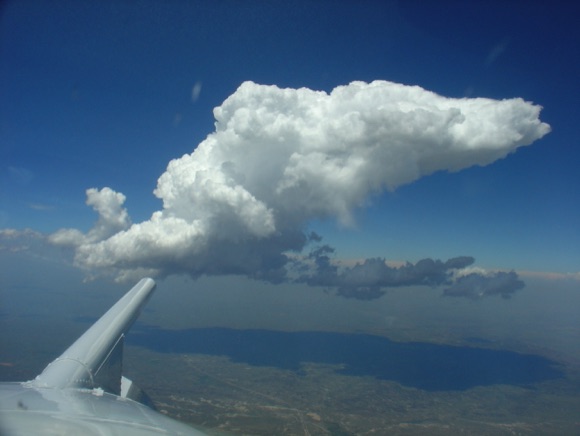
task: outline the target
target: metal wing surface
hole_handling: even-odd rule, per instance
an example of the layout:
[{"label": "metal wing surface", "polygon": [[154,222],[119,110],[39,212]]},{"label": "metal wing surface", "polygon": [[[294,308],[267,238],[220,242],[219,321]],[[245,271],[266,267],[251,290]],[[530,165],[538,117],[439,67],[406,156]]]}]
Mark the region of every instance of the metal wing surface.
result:
[{"label": "metal wing surface", "polygon": [[0,435],[158,435],[163,434],[200,436],[205,434],[191,427],[169,418],[136,401],[141,391],[122,375],[122,361],[124,337],[149,299],[155,288],[155,281],[144,277],[61,355],[47,366],[34,380],[20,383],[0,383]]}]

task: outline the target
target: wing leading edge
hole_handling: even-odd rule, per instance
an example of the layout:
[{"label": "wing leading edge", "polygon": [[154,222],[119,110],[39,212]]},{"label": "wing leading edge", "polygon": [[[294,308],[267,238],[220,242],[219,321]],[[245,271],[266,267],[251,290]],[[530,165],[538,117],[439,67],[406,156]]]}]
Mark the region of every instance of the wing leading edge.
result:
[{"label": "wing leading edge", "polygon": [[59,357],[48,365],[36,379],[30,383],[37,387],[68,388],[101,388],[107,392],[117,395],[121,394],[122,359],[124,340],[125,335],[139,315],[143,306],[147,303],[155,288],[155,282],[149,278],[145,278],[140,281],[112,307]]}]

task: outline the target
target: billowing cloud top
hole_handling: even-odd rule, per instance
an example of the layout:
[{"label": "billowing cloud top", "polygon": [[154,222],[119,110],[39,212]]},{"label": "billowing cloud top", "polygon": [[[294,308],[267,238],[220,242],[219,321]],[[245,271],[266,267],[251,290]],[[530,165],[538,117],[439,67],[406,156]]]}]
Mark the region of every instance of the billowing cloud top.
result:
[{"label": "billowing cloud top", "polygon": [[518,98],[499,101],[484,98],[460,99],[446,98],[420,88],[383,81],[369,83],[357,82],[335,88],[331,93],[305,89],[284,89],[245,82],[214,111],[216,129],[192,153],[170,162],[153,193],[163,201],[163,209],[154,213],[148,221],[132,224],[123,206],[124,196],[108,188],[88,191],[88,203],[100,214],[96,227],[86,234],[66,228],[52,235],[52,242],[76,246],[76,264],[91,269],[113,270],[119,278],[142,274],[163,275],[186,272],[191,275],[236,273],[272,281],[284,280],[287,276],[288,252],[302,250],[309,239],[303,232],[310,219],[332,217],[346,224],[352,223],[352,209],[362,206],[369,194],[393,189],[439,170],[455,171],[475,165],[486,165],[544,136],[551,128],[539,120],[540,107]]}]

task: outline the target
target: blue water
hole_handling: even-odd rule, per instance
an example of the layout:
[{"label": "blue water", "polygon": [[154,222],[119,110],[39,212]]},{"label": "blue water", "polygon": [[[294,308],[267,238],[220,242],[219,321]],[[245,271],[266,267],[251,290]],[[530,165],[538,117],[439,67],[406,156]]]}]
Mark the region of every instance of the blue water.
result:
[{"label": "blue water", "polygon": [[524,386],[565,376],[555,362],[540,356],[501,350],[493,350],[466,346],[462,347],[415,342],[403,343],[391,341],[383,337],[361,334],[349,334],[322,332],[286,332],[262,330],[239,330],[223,328],[212,328],[177,330],[166,330],[137,324],[127,339],[128,344],[145,347],[157,352],[199,354],[228,356],[233,362],[241,362],[256,366],[266,366],[295,371],[300,374],[304,374],[300,364],[307,362],[344,365],[337,373],[354,376],[371,376],[379,379],[395,381],[403,385],[430,391],[463,390],[478,386],[501,384]]}]

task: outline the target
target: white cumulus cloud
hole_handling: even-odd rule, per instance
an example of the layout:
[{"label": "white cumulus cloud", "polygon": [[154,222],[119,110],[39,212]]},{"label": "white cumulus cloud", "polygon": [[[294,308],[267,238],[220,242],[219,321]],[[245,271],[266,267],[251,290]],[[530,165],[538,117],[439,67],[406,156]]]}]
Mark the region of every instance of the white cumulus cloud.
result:
[{"label": "white cumulus cloud", "polygon": [[370,194],[393,189],[440,170],[455,171],[475,165],[487,165],[542,137],[550,131],[550,127],[538,119],[541,107],[517,98],[498,101],[484,98],[447,98],[421,88],[382,81],[370,83],[356,82],[335,88],[331,93],[306,89],[284,89],[245,82],[214,111],[216,129],[189,154],[170,162],[165,173],[161,175],[154,193],[163,203],[163,209],[154,213],[149,221],[131,224],[127,212],[123,207],[124,196],[108,188],[87,191],[88,203],[100,214],[96,226],[86,234],[66,228],[51,236],[54,243],[76,244],[76,262],[83,267],[108,269],[123,277],[147,271],[154,274],[188,273],[192,275],[237,273],[273,281],[284,279],[288,251],[301,251],[308,239],[304,232],[308,220],[333,217],[345,224],[352,223],[352,209],[362,206]]},{"label": "white cumulus cloud", "polygon": [[92,244],[104,240],[129,227],[130,223],[130,219],[127,210],[122,207],[126,199],[124,195],[106,187],[100,190],[93,188],[88,189],[86,192],[87,197],[86,204],[92,207],[97,213],[99,218],[95,225],[86,235],[75,229],[62,229],[49,236],[49,240],[54,243],[60,245],[71,245]]}]

